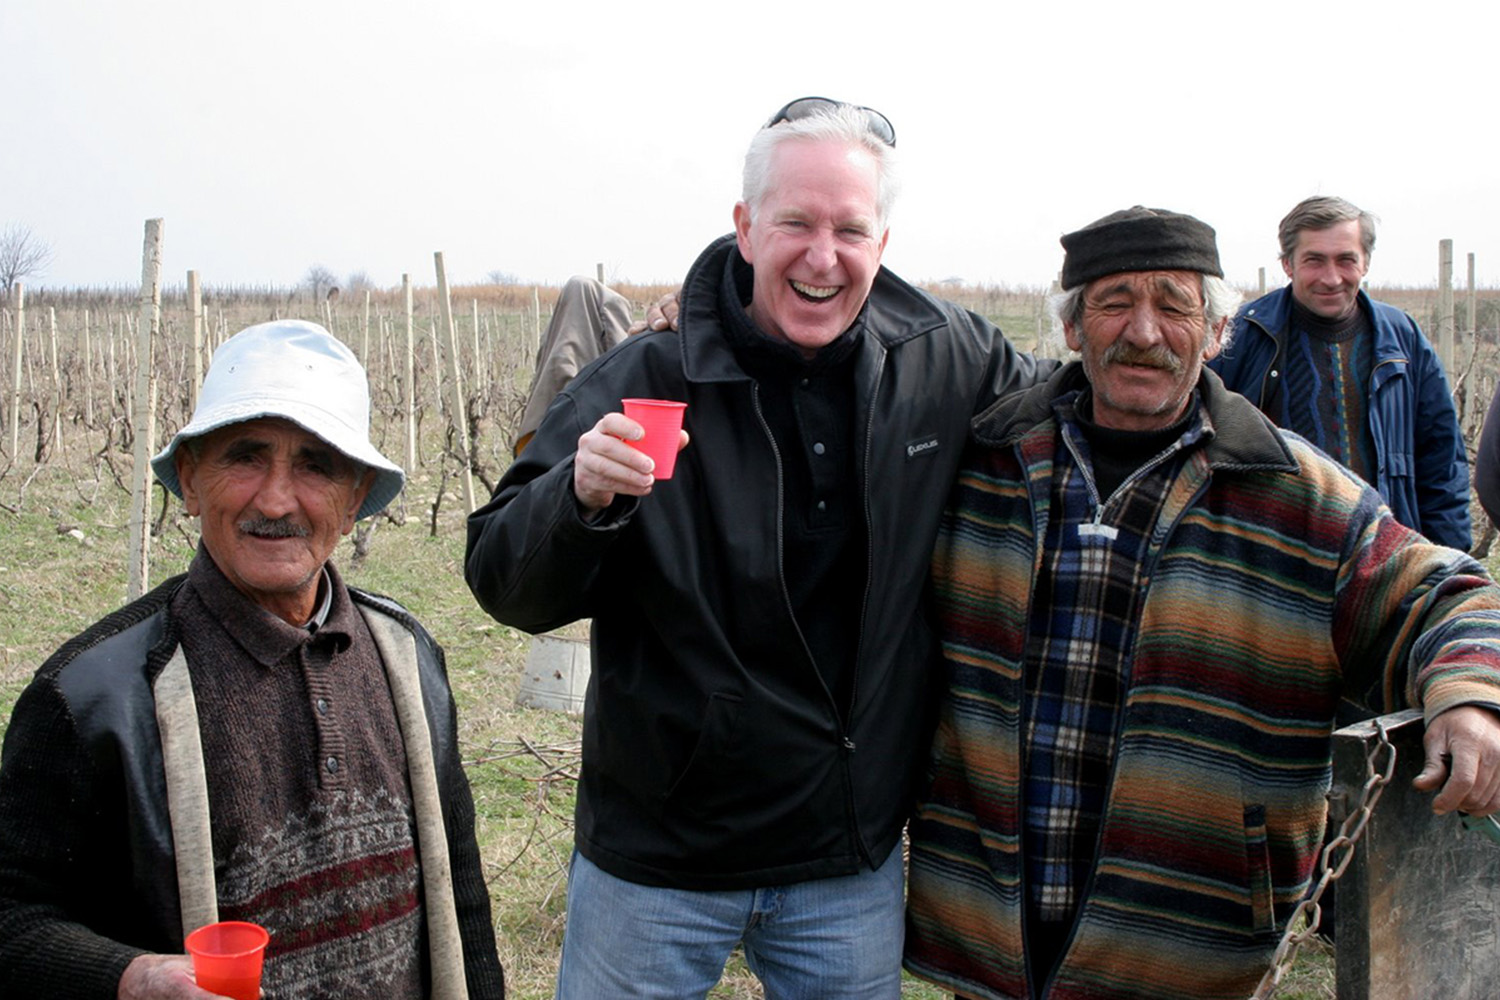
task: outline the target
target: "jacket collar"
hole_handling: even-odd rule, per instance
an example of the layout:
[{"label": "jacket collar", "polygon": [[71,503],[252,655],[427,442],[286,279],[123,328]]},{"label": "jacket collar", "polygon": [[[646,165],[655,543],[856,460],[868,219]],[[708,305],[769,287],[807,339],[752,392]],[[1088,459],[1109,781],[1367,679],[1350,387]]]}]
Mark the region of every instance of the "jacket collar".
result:
[{"label": "jacket collar", "polygon": [[[1205,439],[1204,452],[1211,468],[1257,468],[1296,472],[1298,465],[1280,431],[1244,397],[1225,388],[1218,375],[1205,367],[1201,373],[1197,388],[1200,401],[1208,412],[1210,433]],[[1053,419],[1052,402],[1060,396],[1088,385],[1081,362],[1075,360],[1058,369],[1046,382],[1003,398],[974,418],[971,427],[973,441],[989,448],[1009,449],[1030,433],[1036,432]]]},{"label": "jacket collar", "polygon": [[[741,381],[747,379],[722,333],[724,318],[720,313],[719,296],[724,269],[732,256],[739,253],[732,232],[709,245],[693,264],[683,285],[679,330],[684,371],[690,382]],[[945,326],[946,316],[929,298],[882,266],[877,274],[863,315],[867,335],[887,349]]]},{"label": "jacket collar", "polygon": [[[1248,334],[1267,336],[1275,344],[1278,351],[1282,348],[1291,316],[1292,294],[1289,284],[1252,301],[1242,308],[1237,318],[1236,337]],[[1374,359],[1376,366],[1388,361],[1406,359],[1407,352],[1394,335],[1389,318],[1394,308],[1374,301],[1362,287],[1357,293],[1357,304],[1370,318],[1374,333]]]}]

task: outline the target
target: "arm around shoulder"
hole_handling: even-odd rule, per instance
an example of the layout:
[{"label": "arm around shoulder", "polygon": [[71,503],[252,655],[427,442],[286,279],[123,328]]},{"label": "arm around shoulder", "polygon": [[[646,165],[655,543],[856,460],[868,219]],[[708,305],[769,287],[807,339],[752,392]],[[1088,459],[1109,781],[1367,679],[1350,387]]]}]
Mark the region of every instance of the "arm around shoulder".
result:
[{"label": "arm around shoulder", "polygon": [[[1018,350],[998,326],[984,317],[971,311],[963,310],[961,324],[981,344],[983,372],[974,404],[974,413],[981,412],[998,399],[1047,380],[1061,365],[1061,361]],[[960,321],[954,321],[955,328],[960,328]]]}]

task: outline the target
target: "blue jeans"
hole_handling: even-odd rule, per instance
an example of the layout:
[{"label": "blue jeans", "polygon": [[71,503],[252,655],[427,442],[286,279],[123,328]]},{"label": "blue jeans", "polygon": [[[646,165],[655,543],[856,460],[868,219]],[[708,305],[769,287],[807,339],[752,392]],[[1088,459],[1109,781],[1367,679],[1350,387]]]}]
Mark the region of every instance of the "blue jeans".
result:
[{"label": "blue jeans", "polygon": [[734,946],[743,944],[748,965],[764,986],[766,1000],[899,1000],[903,937],[903,859],[897,848],[876,871],[757,889],[717,891],[693,891],[639,885],[607,874],[575,851],[570,868],[566,929],[556,995],[559,1000],[625,999],[681,1000],[704,997],[719,980]]}]

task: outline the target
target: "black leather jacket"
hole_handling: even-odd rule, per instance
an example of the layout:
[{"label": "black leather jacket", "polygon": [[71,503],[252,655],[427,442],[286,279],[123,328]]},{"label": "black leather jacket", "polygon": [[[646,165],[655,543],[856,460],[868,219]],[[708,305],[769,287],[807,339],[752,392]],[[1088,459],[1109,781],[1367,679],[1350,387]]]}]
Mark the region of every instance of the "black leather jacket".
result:
[{"label": "black leather jacket", "polygon": [[[813,662],[790,609],[781,557],[783,469],[752,379],[742,371],[721,331],[719,293],[735,243],[731,235],[712,244],[692,267],[682,291],[680,332],[638,334],[588,367],[557,398],[533,440],[469,524],[466,578],[483,608],[500,620],[535,633],[584,617],[593,618],[593,671],[587,695],[575,845],[600,868],[637,883],[699,889],[739,888],[847,874],[882,861],[897,842],[913,796],[930,731],[935,647],[923,595],[933,540],[972,416],[1003,393],[1038,380],[1038,363],[1016,352],[993,325],[880,271],[864,312],[867,338],[855,360],[855,470],[868,539],[867,574],[851,704],[837,706]],[[691,443],[678,459],[675,476],[641,500],[619,499],[599,525],[581,520],[572,491],[572,459],[579,436],[630,395],[684,400]]]},{"label": "black leather jacket", "polygon": [[[177,576],[73,638],[43,664],[17,704],[6,734],[0,778],[0,997],[114,998],[125,965],[142,952],[183,953],[177,874],[153,684],[179,643],[169,603],[186,576]],[[350,587],[354,604],[383,613],[415,635],[420,685],[437,774],[470,997],[504,998],[504,987],[489,914],[489,900],[475,841],[472,800],[458,753],[455,714],[440,647],[398,604]]]}]

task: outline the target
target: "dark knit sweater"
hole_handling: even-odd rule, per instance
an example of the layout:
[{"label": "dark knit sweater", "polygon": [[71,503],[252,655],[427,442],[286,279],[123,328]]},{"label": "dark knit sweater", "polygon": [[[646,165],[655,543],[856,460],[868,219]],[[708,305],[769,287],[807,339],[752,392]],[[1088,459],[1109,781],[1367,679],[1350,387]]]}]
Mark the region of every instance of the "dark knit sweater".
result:
[{"label": "dark knit sweater", "polygon": [[1328,320],[1313,313],[1294,301],[1285,349],[1284,376],[1281,382],[1278,425],[1297,432],[1373,486],[1376,481],[1376,456],[1368,418],[1368,395],[1374,356],[1372,323],[1361,308],[1338,320]]},{"label": "dark knit sweater", "polygon": [[263,984],[265,1000],[314,997],[421,998],[422,912],[406,758],[386,678],[372,638],[336,571],[328,567],[331,601],[327,617],[316,633],[290,625],[260,608],[228,581],[202,550],[171,606],[179,621],[200,717],[210,805],[220,918],[251,920],[271,930]]}]

